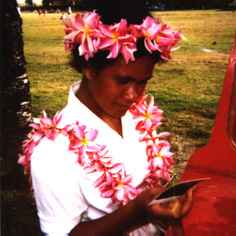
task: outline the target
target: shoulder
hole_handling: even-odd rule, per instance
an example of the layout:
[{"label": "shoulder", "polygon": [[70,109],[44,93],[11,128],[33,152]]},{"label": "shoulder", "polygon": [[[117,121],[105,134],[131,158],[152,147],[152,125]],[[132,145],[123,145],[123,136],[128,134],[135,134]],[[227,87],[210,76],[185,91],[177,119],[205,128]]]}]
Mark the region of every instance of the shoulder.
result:
[{"label": "shoulder", "polygon": [[[56,138],[53,140],[48,139],[47,137],[43,137],[37,145],[38,146],[35,146],[32,152],[32,160],[37,159],[39,159],[43,161],[45,158],[48,162],[50,160],[54,161],[56,158],[56,156],[60,157],[66,153],[69,153],[68,148],[68,138],[61,134],[58,134]],[[59,160],[59,158],[56,159]]]},{"label": "shoulder", "polygon": [[34,123],[31,124],[32,129],[30,133],[28,134],[28,138],[24,141],[23,146],[23,150],[18,161],[24,168],[26,173],[27,172],[31,171],[31,167],[38,166],[42,167],[43,165],[47,170],[47,166],[53,167],[53,163],[66,162],[67,156],[71,156],[72,154],[69,150],[69,141],[68,137],[66,133],[66,125],[61,125],[63,118],[62,112],[58,113],[53,117],[49,118],[45,112],[40,118],[34,120]]},{"label": "shoulder", "polygon": [[68,169],[75,168],[72,166],[77,166],[76,163],[76,155],[70,151],[68,147],[69,143],[68,138],[60,134],[53,140],[51,140],[45,137],[41,140],[39,144],[35,147],[32,153],[30,164],[30,167],[31,175],[39,175],[49,173],[49,174],[58,172],[58,174],[60,174]]}]

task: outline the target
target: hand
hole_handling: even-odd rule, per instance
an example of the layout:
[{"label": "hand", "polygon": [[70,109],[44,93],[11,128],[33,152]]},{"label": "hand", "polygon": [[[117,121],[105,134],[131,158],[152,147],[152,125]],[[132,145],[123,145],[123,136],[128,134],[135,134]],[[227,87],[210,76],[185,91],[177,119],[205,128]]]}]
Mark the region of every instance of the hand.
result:
[{"label": "hand", "polygon": [[149,203],[160,195],[165,189],[165,188],[159,185],[156,186],[152,188],[149,188],[145,190],[137,196],[134,200],[136,207],[137,207],[143,211],[148,212],[149,210]]},{"label": "hand", "polygon": [[149,213],[151,217],[154,221],[156,220],[160,220],[164,222],[173,223],[182,218],[189,212],[192,206],[192,202],[193,196],[192,198],[193,192],[193,188],[187,191],[184,195],[172,200],[162,203],[157,203],[150,206],[149,207]]}]

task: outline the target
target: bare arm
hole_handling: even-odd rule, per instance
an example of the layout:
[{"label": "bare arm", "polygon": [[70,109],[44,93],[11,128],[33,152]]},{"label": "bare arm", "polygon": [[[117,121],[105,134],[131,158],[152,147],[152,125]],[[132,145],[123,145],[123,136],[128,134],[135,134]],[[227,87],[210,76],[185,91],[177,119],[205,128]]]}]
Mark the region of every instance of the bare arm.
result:
[{"label": "bare arm", "polygon": [[149,206],[150,201],[162,191],[159,186],[156,188],[150,189],[142,193],[135,199],[131,201],[126,205],[118,209],[112,213],[93,221],[82,223],[80,223],[71,231],[70,236],[108,236],[112,235],[117,236],[123,235],[128,232],[136,229],[148,223],[153,222],[158,222],[166,224],[169,226],[171,225],[175,225],[177,221],[186,215],[191,208],[192,202],[192,190],[188,190],[187,194],[178,199],[169,202],[164,204],[162,203]]},{"label": "bare arm", "polygon": [[96,220],[91,221],[82,223],[80,223],[71,231],[70,236],[77,236],[81,235],[86,236],[106,236],[110,235],[119,236],[130,230],[132,228],[136,228],[144,224],[145,224],[145,216],[141,213],[143,213],[139,208],[135,207],[135,203],[133,201],[122,207],[110,214],[108,214]]},{"label": "bare arm", "polygon": [[131,201],[126,205],[119,208],[115,211],[100,218],[89,222],[80,223],[71,231],[70,236],[81,236],[79,235],[88,236],[107,236],[113,235],[115,236],[122,235],[143,225],[149,222],[147,211],[147,205],[153,198],[155,196],[161,192],[161,187],[150,189],[142,193],[135,199]]}]

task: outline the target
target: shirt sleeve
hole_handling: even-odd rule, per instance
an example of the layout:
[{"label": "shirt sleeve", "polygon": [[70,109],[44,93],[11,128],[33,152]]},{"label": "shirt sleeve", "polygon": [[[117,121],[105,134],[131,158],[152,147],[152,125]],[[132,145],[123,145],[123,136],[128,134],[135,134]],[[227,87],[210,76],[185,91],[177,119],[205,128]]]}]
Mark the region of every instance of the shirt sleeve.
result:
[{"label": "shirt sleeve", "polygon": [[80,221],[82,213],[86,211],[88,206],[80,190],[79,177],[79,167],[75,160],[75,154],[68,151],[68,147],[65,143],[65,139],[63,137],[59,137],[54,141],[43,139],[35,149],[31,159],[31,169],[32,185],[36,202],[38,215],[42,232],[49,236],[66,236]]}]

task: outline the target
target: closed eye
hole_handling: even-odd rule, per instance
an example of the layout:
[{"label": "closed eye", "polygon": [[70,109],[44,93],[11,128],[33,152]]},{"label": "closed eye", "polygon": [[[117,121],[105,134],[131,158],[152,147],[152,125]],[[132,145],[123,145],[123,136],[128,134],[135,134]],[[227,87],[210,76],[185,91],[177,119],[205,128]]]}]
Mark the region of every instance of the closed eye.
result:
[{"label": "closed eye", "polygon": [[149,80],[150,80],[152,76],[150,76],[145,78],[141,80],[139,80],[137,82],[137,84],[142,85],[146,85]]},{"label": "closed eye", "polygon": [[134,82],[139,85],[145,85],[151,77],[150,77],[140,80],[135,79],[131,77],[115,77],[114,79],[118,84],[125,85],[131,82]]},{"label": "closed eye", "polygon": [[146,80],[141,80],[137,81],[137,84],[141,85],[145,85],[148,81],[148,79],[144,79]]},{"label": "closed eye", "polygon": [[115,80],[118,84],[125,85],[131,82],[133,79],[129,77],[116,77]]}]

